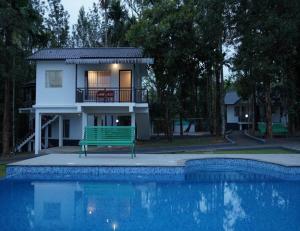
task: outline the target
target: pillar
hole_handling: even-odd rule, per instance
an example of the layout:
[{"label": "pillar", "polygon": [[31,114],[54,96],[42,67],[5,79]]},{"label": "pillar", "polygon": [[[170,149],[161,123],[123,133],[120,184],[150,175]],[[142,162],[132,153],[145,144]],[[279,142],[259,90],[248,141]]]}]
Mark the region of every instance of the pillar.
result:
[{"label": "pillar", "polygon": [[133,113],[135,112],[131,113],[131,126],[135,127],[136,122],[135,117],[135,113]]},{"label": "pillar", "polygon": [[36,110],[35,115],[35,154],[37,155],[41,149],[41,113],[38,112],[38,110]]},{"label": "pillar", "polygon": [[63,116],[61,115],[59,115],[59,147],[63,147]]},{"label": "pillar", "polygon": [[84,133],[85,127],[86,127],[88,122],[88,118],[87,113],[83,112],[82,113],[82,138],[84,138]]}]

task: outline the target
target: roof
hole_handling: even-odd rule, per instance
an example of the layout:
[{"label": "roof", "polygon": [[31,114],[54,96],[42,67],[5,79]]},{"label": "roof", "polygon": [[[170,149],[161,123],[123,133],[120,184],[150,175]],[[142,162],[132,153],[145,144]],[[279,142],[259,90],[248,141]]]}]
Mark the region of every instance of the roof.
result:
[{"label": "roof", "polygon": [[108,48],[64,48],[44,49],[40,50],[27,58],[30,60],[56,60],[77,59],[90,59],[113,58],[143,58],[143,53],[142,49],[138,48],[129,47],[115,48],[112,47]]},{"label": "roof", "polygon": [[236,91],[230,91],[228,92],[227,92],[224,98],[224,101],[225,105],[233,105],[237,103],[240,99],[240,98],[237,93]]}]

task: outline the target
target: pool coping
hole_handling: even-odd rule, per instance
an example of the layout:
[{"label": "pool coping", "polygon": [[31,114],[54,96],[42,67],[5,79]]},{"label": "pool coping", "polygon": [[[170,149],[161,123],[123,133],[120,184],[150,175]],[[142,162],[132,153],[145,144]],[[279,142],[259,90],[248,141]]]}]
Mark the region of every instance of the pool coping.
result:
[{"label": "pool coping", "polygon": [[105,180],[109,179],[116,180],[144,180],[166,181],[170,180],[175,181],[183,181],[188,173],[192,172],[215,171],[219,171],[222,169],[228,171],[245,171],[262,174],[288,180],[300,180],[300,166],[290,166],[270,161],[258,160],[254,158],[234,158],[229,156],[227,157],[209,157],[181,159],[179,163],[175,166],[168,166],[142,165],[136,166],[120,165],[116,166],[110,165],[40,165],[18,165],[17,163],[8,165],[6,169],[7,174],[6,179],[21,179],[50,180]]}]

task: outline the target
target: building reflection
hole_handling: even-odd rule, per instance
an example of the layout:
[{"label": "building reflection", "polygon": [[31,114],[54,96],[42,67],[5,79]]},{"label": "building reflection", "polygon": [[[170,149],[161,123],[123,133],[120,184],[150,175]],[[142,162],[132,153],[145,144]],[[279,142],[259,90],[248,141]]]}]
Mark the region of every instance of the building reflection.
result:
[{"label": "building reflection", "polygon": [[[220,230],[229,231],[251,229],[266,228],[262,230],[272,230],[278,226],[278,221],[284,227],[292,227],[288,230],[296,230],[300,222],[299,216],[300,200],[300,185],[294,182],[268,182],[255,180],[244,182],[229,181],[224,178],[222,180],[218,179],[212,183],[203,181],[179,183],[150,183],[86,182],[32,182],[34,198],[32,212],[33,221],[32,230],[135,230]],[[270,220],[273,216],[278,219]],[[266,224],[265,219],[270,219]],[[286,213],[290,214],[287,219]]]}]

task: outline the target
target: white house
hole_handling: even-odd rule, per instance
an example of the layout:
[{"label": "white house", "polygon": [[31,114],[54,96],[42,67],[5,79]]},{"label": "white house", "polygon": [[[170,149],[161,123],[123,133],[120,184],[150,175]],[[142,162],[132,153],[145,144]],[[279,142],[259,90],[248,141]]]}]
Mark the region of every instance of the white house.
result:
[{"label": "white house", "polygon": [[[224,102],[226,107],[226,130],[242,130],[251,126],[253,113],[252,106],[251,102],[248,100],[244,100],[238,95],[236,91],[232,90],[227,92],[224,98]],[[272,121],[278,123],[282,123],[283,125],[287,125],[288,119],[287,112],[279,104],[272,100]],[[257,122],[265,122],[265,109],[263,104],[257,103]]]},{"label": "white house", "polygon": [[143,78],[147,78],[147,66],[153,63],[153,58],[144,58],[141,49],[128,47],[129,48],[78,48],[56,49],[44,49],[37,52],[28,58],[31,61],[36,63],[36,101],[33,109],[35,116],[35,130],[33,134],[23,141],[25,143],[34,138],[35,142],[34,148],[36,155],[43,148],[47,148],[50,140],[61,147],[65,144],[71,144],[78,145],[78,141],[82,138],[84,127],[88,125],[97,125],[108,126],[127,125],[136,126],[137,134],[137,139],[149,139],[150,135],[150,129],[149,112],[147,98],[147,90],[142,88],[142,84]]}]

